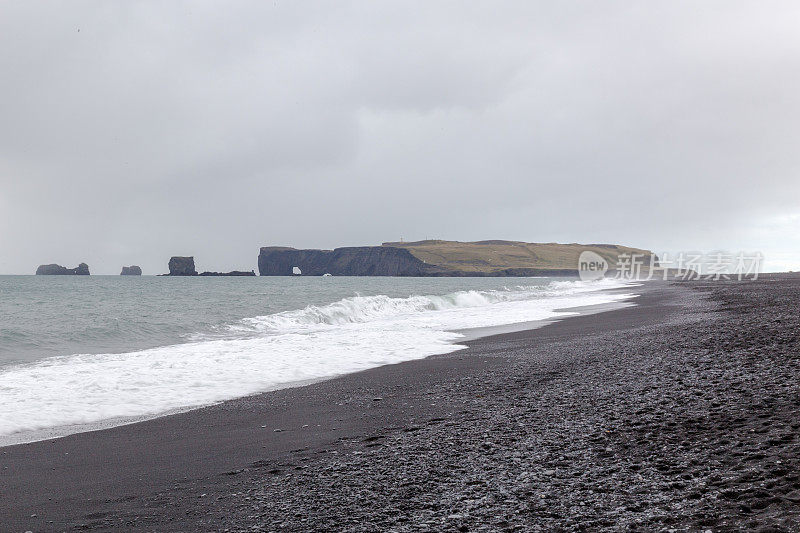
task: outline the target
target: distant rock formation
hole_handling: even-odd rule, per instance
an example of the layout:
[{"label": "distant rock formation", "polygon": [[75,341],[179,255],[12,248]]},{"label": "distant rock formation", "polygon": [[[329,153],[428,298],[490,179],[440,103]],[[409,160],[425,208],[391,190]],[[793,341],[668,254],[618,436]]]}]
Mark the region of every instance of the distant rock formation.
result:
[{"label": "distant rock formation", "polygon": [[189,257],[173,256],[169,262],[169,273],[162,276],[193,276],[210,277],[231,276],[235,277],[256,276],[256,274],[253,270],[249,271],[241,271],[219,272],[205,271],[198,274],[195,268],[194,257]]},{"label": "distant rock formation", "polygon": [[300,250],[284,247],[265,247],[260,249],[258,261],[259,272],[263,276],[289,276],[293,275],[314,276],[321,276],[327,273],[336,276],[422,276],[443,275],[444,270],[436,266],[426,264],[412,255],[408,250],[392,247],[357,247],[339,248],[332,250]]},{"label": "distant rock formation", "polygon": [[586,250],[594,252],[611,265],[617,264],[619,258],[636,256],[646,265],[658,265],[658,259],[651,251],[610,244],[586,244],[531,243],[498,240],[467,242],[428,240],[413,242],[389,242],[379,246],[337,248],[332,250],[296,249],[288,247],[262,247],[257,261],[261,276],[321,276],[327,273],[336,276],[470,276],[481,277],[578,276],[579,256]]},{"label": "distant rock formation", "polygon": [[250,271],[242,271],[220,272],[208,272],[208,271],[200,273],[199,276],[256,276],[255,272],[252,270]]},{"label": "distant rock formation", "polygon": [[86,263],[80,263],[78,267],[70,269],[57,264],[53,264],[41,265],[37,268],[36,275],[90,275],[89,268]]},{"label": "distant rock formation", "polygon": [[136,265],[130,266],[123,266],[120,275],[127,276],[142,276],[142,271],[140,267]]},{"label": "distant rock formation", "polygon": [[188,257],[174,256],[169,260],[168,268],[169,266],[169,276],[196,276],[199,274],[195,269],[195,265],[193,256]]}]

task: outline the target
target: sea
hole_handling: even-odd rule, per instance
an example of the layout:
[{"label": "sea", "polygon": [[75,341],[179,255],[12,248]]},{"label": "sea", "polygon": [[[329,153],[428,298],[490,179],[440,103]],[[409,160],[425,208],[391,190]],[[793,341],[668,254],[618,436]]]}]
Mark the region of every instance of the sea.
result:
[{"label": "sea", "polygon": [[0,445],[34,440],[122,424],[289,386],[463,349],[465,340],[499,331],[511,325],[529,327],[577,314],[582,307],[622,304],[634,296],[625,283],[615,280],[584,281],[561,278],[409,278],[368,277],[218,277],[94,276],[0,276]]}]

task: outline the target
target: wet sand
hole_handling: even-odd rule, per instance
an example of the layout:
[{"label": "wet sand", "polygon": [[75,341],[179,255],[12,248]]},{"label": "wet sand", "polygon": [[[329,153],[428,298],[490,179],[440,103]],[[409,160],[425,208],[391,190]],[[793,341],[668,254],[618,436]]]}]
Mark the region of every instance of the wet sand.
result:
[{"label": "wet sand", "polygon": [[800,317],[800,277],[778,277],[750,283],[649,283],[633,307],[563,320],[538,329],[473,340],[466,351],[374,369],[298,388],[276,391],[154,420],[42,442],[0,448],[0,529],[14,531],[111,530],[320,530],[486,530],[731,530],[796,531],[800,528]]}]

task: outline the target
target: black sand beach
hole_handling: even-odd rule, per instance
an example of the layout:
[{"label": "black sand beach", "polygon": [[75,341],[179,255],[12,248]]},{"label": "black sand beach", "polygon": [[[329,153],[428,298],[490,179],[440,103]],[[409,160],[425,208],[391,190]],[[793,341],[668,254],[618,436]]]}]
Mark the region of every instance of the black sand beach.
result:
[{"label": "black sand beach", "polygon": [[263,394],[177,415],[111,429],[0,449],[0,531],[122,530],[165,531],[338,531],[498,531],[586,531],[609,530],[662,531],[800,531],[800,317],[800,277],[775,276],[754,282],[651,283],[642,288],[637,307],[568,319],[531,331],[501,335],[470,342],[470,348],[448,355],[383,367],[307,386]]}]

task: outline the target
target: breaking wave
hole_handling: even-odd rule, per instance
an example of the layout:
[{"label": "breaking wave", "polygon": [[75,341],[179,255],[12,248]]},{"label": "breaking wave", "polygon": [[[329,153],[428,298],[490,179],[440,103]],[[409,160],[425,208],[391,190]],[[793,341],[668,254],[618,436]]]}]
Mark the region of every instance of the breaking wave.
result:
[{"label": "breaking wave", "polygon": [[205,405],[305,381],[329,377],[383,365],[451,352],[459,349],[460,330],[545,320],[571,314],[558,309],[620,301],[632,296],[598,291],[623,285],[616,282],[555,281],[543,285],[511,286],[501,290],[455,292],[447,295],[418,295],[402,298],[383,296],[352,296],[329,304],[247,318],[220,328],[216,334],[195,334],[190,342],[124,353],[82,354],[55,357],[28,364],[7,367],[0,371],[0,435],[79,424],[90,424],[108,420],[153,416],[173,410]]}]

